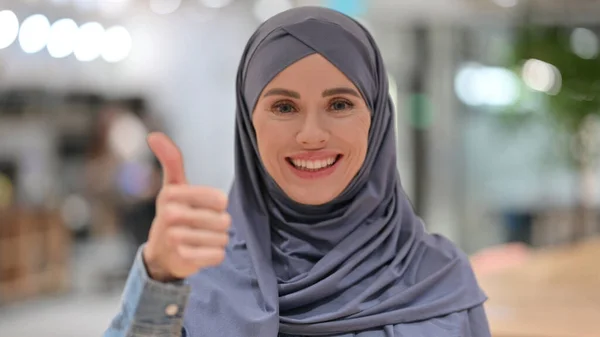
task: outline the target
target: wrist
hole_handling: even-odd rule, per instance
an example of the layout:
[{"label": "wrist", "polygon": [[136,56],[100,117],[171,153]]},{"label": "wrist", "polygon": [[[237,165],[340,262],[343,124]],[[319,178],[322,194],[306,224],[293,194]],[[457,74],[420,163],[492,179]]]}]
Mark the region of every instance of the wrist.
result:
[{"label": "wrist", "polygon": [[144,247],[142,254],[142,260],[146,269],[148,275],[152,280],[163,283],[167,283],[174,282],[182,280],[172,275],[158,264],[156,259],[152,257],[153,255],[149,253],[147,247]]}]

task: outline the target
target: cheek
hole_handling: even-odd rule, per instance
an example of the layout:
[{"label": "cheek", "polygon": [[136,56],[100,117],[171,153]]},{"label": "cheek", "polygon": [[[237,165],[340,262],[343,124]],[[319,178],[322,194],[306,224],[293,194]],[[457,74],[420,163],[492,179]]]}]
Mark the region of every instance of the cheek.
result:
[{"label": "cheek", "polygon": [[368,138],[371,124],[371,120],[370,113],[367,113],[366,116],[361,119],[360,131],[361,139],[360,137],[361,142],[361,146],[364,148],[365,156],[368,146]]},{"label": "cheek", "polygon": [[281,125],[278,126],[276,121],[262,120],[258,118],[254,120],[254,125],[260,158],[263,164],[270,174],[274,174],[273,169],[277,164],[282,145],[285,143],[284,139],[288,133],[282,132],[282,128]]},{"label": "cheek", "polygon": [[366,155],[368,144],[368,138],[370,127],[370,113],[364,113],[355,117],[357,118],[354,120],[345,127],[343,131],[344,136],[343,137],[346,141],[352,147],[352,151],[356,160],[360,161],[359,165],[363,162]]},{"label": "cheek", "polygon": [[259,128],[255,128],[258,147],[260,157],[263,162],[263,164],[267,165],[269,161],[269,158],[273,156],[273,143],[271,139],[271,133],[261,127],[257,127]]}]

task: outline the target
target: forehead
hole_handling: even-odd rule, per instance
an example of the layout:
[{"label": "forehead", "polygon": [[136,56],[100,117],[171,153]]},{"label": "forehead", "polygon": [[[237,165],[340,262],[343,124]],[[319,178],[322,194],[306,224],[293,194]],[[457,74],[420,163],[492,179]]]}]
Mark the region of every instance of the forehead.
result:
[{"label": "forehead", "polygon": [[264,90],[279,87],[309,93],[313,92],[321,94],[323,90],[334,87],[349,87],[358,90],[352,81],[342,72],[325,58],[319,54],[316,53],[303,58],[292,64],[283,70],[268,83]]}]

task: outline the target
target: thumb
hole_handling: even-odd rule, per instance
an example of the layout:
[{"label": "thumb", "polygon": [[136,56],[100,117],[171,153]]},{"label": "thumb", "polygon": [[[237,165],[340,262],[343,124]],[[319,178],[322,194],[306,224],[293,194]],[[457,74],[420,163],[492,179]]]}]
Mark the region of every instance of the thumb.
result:
[{"label": "thumb", "polygon": [[163,172],[163,185],[174,184],[186,184],[187,182],[184,171],[183,158],[181,152],[172,140],[166,135],[160,132],[152,132],[147,138],[148,145],[161,164]]}]

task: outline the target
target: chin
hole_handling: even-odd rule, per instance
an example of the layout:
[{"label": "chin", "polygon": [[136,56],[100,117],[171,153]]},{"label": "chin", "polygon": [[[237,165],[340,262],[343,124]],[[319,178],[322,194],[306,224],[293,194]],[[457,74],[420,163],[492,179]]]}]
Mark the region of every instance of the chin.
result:
[{"label": "chin", "polygon": [[340,193],[324,193],[322,189],[315,191],[310,191],[305,190],[301,191],[291,191],[286,193],[291,199],[298,203],[311,206],[317,206],[326,204],[330,202],[336,198]]}]

